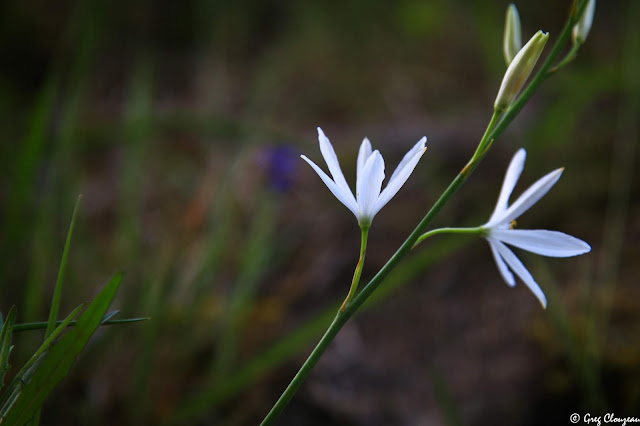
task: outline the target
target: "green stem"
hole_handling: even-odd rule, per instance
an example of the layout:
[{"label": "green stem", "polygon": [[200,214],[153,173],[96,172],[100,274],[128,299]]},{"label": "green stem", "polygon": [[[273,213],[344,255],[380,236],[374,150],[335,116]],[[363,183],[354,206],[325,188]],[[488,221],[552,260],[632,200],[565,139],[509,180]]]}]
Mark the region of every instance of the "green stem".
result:
[{"label": "green stem", "polygon": [[361,227],[361,244],[359,260],[355,270],[349,292],[343,303],[340,308],[340,311],[344,311],[356,293],[357,287],[359,283],[362,271],[365,258],[367,242],[369,227]]},{"label": "green stem", "polygon": [[420,236],[415,243],[413,247],[414,248],[423,241],[432,236],[445,233],[452,234],[482,234],[486,230],[482,227],[474,227],[472,228],[440,228],[429,231]]},{"label": "green stem", "polygon": [[572,47],[568,54],[555,66],[548,71],[551,74],[556,72],[573,61],[576,57],[578,51],[581,46],[581,43],[575,43]]},{"label": "green stem", "polygon": [[498,120],[503,111],[494,109],[492,116],[488,125],[481,139],[471,160],[470,163],[476,161],[483,156],[491,145],[492,141],[489,137],[492,131],[495,127],[498,122]]},{"label": "green stem", "polygon": [[549,76],[549,72],[570,36],[573,25],[577,22],[577,17],[586,5],[586,0],[582,0],[577,10],[573,10],[551,52],[529,85],[502,116],[501,120],[496,124],[500,111],[495,111],[476,152],[469,162],[449,185],[402,245],[365,287],[357,294],[344,310],[340,310],[321,339],[283,393],[262,422],[261,426],[271,425],[284,409],[337,334],[345,324],[378,287],[387,276],[409,252],[428,226],[450,199],[465,182],[487,153],[495,139],[500,136],[534,94],[543,81]]}]

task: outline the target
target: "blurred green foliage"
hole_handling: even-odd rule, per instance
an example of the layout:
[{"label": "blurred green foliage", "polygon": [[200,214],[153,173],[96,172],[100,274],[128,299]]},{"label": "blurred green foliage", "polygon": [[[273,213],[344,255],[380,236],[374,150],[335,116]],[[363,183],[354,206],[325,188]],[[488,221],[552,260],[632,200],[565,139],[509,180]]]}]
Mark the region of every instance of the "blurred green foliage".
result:
[{"label": "blurred green foliage", "polygon": [[[366,135],[389,156],[389,168],[425,133],[430,147],[415,175],[379,218],[371,234],[363,281],[380,267],[467,159],[484,128],[504,69],[501,46],[505,2],[383,1],[308,2],[272,1],[107,2],[103,0],[56,3],[10,0],[0,5],[0,213],[0,300],[4,311],[17,304],[19,322],[42,320],[47,314],[72,206],[78,193],[84,196],[68,261],[61,312],[69,312],[76,301],[89,299],[114,270],[125,269],[128,279],[114,302],[127,316],[150,315],[153,320],[137,327],[103,330],[43,410],[41,424],[253,424],[269,409],[346,293],[358,252],[359,234],[353,218],[303,165],[285,167],[288,151],[318,156],[314,127],[322,124],[352,177],[356,144]],[[592,243],[591,256],[562,263],[523,258],[550,297],[550,310],[543,313],[522,286],[510,291],[501,282],[483,246],[442,239],[413,255],[380,290],[381,296],[326,357],[282,420],[283,424],[406,424],[411,421],[487,424],[549,423],[540,407],[561,419],[582,409],[608,409],[635,416],[640,402],[637,332],[640,316],[631,301],[638,299],[637,239],[640,234],[637,165],[638,69],[638,1],[599,2],[592,32],[574,64],[549,80],[437,222],[444,226],[477,224],[492,208],[506,163],[518,146],[527,147],[529,178],[566,164],[564,179],[525,220],[528,227],[560,229]],[[525,40],[539,28],[558,33],[570,1],[518,2]],[[15,337],[26,351],[12,354],[22,361],[38,347],[33,336]]]}]

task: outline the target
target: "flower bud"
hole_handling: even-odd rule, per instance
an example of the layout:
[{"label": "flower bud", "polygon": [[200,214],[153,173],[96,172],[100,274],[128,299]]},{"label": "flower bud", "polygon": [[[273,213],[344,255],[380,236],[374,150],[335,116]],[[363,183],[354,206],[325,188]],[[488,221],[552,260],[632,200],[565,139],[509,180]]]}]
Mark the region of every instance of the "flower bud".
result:
[{"label": "flower bud", "polygon": [[574,44],[582,44],[586,39],[590,30],[592,25],[595,8],[596,0],[588,0],[588,4],[584,9],[582,14],[578,22],[574,25],[572,33],[572,39]]},{"label": "flower bud", "polygon": [[528,78],[534,67],[548,39],[548,33],[539,30],[518,53],[510,64],[504,76],[497,96],[494,104],[494,108],[500,111],[505,110],[510,106]]},{"label": "flower bud", "polygon": [[507,9],[505,23],[503,46],[504,54],[507,66],[509,65],[522,47],[521,34],[521,26],[518,11],[515,4],[510,4]]}]

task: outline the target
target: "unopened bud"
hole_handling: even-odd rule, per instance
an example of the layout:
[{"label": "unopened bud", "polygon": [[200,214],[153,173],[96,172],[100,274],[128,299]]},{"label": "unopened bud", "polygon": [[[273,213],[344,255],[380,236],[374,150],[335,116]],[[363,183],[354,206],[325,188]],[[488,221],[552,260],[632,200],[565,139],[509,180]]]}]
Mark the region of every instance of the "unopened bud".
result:
[{"label": "unopened bud", "polygon": [[521,35],[521,26],[518,11],[515,4],[510,4],[507,9],[506,13],[503,46],[504,55],[507,66],[509,65],[520,50],[522,46]]},{"label": "unopened bud", "polygon": [[528,78],[545,46],[548,39],[548,33],[539,30],[518,53],[510,64],[504,76],[497,96],[494,104],[494,108],[499,111],[505,110],[510,106]]},{"label": "unopened bud", "polygon": [[588,4],[584,9],[582,14],[578,22],[574,25],[573,29],[572,34],[573,43],[578,45],[584,43],[588,35],[592,25],[595,10],[596,0],[588,0]]}]

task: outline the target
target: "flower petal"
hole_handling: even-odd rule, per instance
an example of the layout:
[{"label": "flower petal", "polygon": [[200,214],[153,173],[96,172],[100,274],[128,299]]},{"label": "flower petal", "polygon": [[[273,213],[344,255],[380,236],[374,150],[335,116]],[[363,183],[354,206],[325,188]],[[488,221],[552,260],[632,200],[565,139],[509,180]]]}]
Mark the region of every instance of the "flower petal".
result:
[{"label": "flower petal", "polygon": [[517,218],[532,206],[549,191],[558,180],[563,172],[564,168],[560,168],[551,172],[540,179],[530,187],[500,216],[491,220],[484,226],[490,228],[506,224]]},{"label": "flower petal", "polygon": [[355,202],[352,192],[345,179],[336,154],[329,140],[320,127],[317,127],[320,147],[321,152],[336,185],[342,190],[344,194]]},{"label": "flower petal", "polygon": [[374,215],[393,198],[409,177],[415,168],[426,149],[426,137],[423,137],[404,157],[394,172],[386,187],[382,192],[375,205],[373,213]]},{"label": "flower petal", "polygon": [[398,175],[404,168],[415,156],[420,151],[425,149],[427,139],[428,138],[424,137],[418,141],[405,155],[394,171],[389,180],[389,184],[396,179]]},{"label": "flower petal", "polygon": [[360,180],[362,175],[362,171],[365,165],[367,160],[372,152],[372,148],[369,139],[365,137],[359,149],[359,152],[357,160],[357,165],[356,188],[357,191],[358,183]]},{"label": "flower petal", "polygon": [[583,254],[588,252],[592,249],[586,242],[562,232],[546,230],[522,230],[500,229],[494,229],[490,231],[492,237],[503,242],[528,251],[545,256],[554,257],[569,257]]},{"label": "flower petal", "polygon": [[488,238],[487,240],[489,244],[492,253],[496,264],[500,273],[507,284],[511,287],[515,287],[515,280],[513,274],[509,270],[507,266],[495,246],[494,240]]},{"label": "flower petal", "polygon": [[372,211],[376,204],[384,178],[384,160],[377,149],[369,157],[362,171],[361,179],[358,181],[357,190],[357,202],[359,209],[359,214],[358,219],[362,218],[371,220],[376,213]]},{"label": "flower petal", "polygon": [[337,186],[335,182],[321,169],[312,161],[305,156],[306,155],[301,155],[301,158],[307,162],[316,172],[325,184],[339,201],[340,201],[358,218],[358,207],[353,195],[349,193],[351,197],[346,196],[343,190]]},{"label": "flower petal", "polygon": [[534,294],[538,299],[544,308],[546,308],[547,304],[546,298],[543,292],[532,276],[526,268],[513,252],[500,241],[494,240],[493,242],[496,249],[511,269],[518,275]]},{"label": "flower petal", "polygon": [[499,218],[507,209],[508,205],[508,201],[515,187],[524,167],[526,156],[526,150],[520,148],[513,157],[506,172],[499,197],[493,213],[489,221],[490,222]]}]

